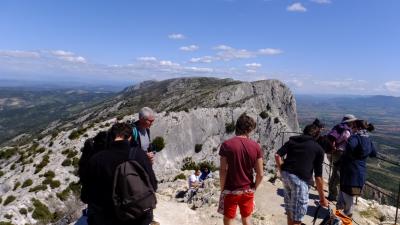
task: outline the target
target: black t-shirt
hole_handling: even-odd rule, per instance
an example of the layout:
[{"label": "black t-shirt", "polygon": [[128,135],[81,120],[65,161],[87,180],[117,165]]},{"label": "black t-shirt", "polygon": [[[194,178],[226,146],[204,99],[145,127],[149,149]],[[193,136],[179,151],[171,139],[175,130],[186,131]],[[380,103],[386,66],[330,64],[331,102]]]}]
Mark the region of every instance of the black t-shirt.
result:
[{"label": "black t-shirt", "polygon": [[277,154],[282,157],[286,156],[286,157],[282,166],[282,170],[288,172],[297,176],[301,179],[307,182],[312,178],[313,170],[316,177],[322,177],[322,166],[324,158],[324,152],[320,145],[310,136],[306,135],[301,135],[292,137],[278,150]]}]

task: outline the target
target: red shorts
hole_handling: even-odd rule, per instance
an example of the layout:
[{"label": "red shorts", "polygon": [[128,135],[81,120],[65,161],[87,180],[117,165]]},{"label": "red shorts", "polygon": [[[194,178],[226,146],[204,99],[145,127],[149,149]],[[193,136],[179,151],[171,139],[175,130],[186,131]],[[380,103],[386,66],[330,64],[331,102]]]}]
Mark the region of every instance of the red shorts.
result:
[{"label": "red shorts", "polygon": [[254,193],[244,193],[242,194],[226,194],[223,199],[223,215],[231,219],[235,218],[236,214],[237,207],[239,206],[241,216],[244,218],[249,216],[252,214],[254,207]]}]

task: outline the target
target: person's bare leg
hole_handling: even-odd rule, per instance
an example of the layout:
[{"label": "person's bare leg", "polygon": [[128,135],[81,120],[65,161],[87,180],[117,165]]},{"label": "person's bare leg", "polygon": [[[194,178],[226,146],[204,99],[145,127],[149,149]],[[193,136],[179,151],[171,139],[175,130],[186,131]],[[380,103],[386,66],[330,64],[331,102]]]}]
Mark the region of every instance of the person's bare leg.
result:
[{"label": "person's bare leg", "polygon": [[287,225],[293,225],[293,222],[289,215],[287,215]]},{"label": "person's bare leg", "polygon": [[242,223],[244,225],[251,225],[251,215],[247,217],[243,217],[245,218],[242,217]]},{"label": "person's bare leg", "polygon": [[227,218],[229,217],[224,216],[223,220],[224,224],[225,225],[232,225],[233,223],[233,219]]}]

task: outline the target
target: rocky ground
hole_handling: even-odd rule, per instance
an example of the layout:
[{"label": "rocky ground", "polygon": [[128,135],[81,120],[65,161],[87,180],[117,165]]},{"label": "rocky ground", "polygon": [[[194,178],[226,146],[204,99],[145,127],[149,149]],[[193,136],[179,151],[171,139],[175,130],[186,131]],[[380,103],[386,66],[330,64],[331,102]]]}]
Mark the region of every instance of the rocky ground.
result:
[{"label": "rocky ground", "polygon": [[[158,197],[159,201],[155,213],[155,218],[163,225],[189,224],[192,225],[222,225],[222,215],[217,213],[218,198],[219,194],[218,179],[218,173],[216,173],[214,179],[208,180],[204,189],[200,190],[198,196],[194,198],[193,202],[189,204],[184,201],[184,198],[180,198],[176,196],[187,189],[187,180],[179,180],[172,182],[166,182],[160,185]],[[258,225],[279,225],[286,224],[286,217],[283,205],[283,185],[279,179],[274,183],[264,180],[256,193],[255,199],[256,205],[256,209],[253,215],[253,224]],[[355,224],[365,225],[386,224],[393,224],[395,213],[395,207],[379,205],[374,201],[370,201],[359,198],[358,200],[353,218]],[[312,224],[314,213],[317,207],[316,202],[318,199],[318,195],[315,189],[311,188],[310,193],[309,209],[303,222],[306,224]],[[321,210],[316,224],[322,221],[322,218],[327,214],[327,210]],[[236,224],[240,224],[240,216],[237,212]],[[330,206],[334,208],[334,203],[331,201]],[[187,170],[186,175],[191,174]]]}]

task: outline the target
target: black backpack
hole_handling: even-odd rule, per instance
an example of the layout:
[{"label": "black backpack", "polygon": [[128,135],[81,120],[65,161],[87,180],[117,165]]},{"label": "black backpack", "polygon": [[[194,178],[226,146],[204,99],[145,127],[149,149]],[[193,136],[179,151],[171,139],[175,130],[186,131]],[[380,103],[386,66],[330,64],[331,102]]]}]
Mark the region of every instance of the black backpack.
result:
[{"label": "black backpack", "polygon": [[140,148],[132,148],[130,154],[130,160],[122,163],[117,166],[114,176],[113,188],[113,192],[112,196],[116,215],[121,221],[126,221],[138,219],[156,207],[156,201],[157,203],[155,192],[153,188],[148,174],[138,162],[134,160],[136,152]]}]

